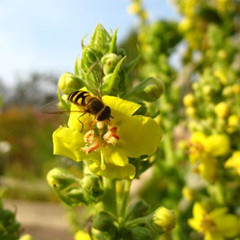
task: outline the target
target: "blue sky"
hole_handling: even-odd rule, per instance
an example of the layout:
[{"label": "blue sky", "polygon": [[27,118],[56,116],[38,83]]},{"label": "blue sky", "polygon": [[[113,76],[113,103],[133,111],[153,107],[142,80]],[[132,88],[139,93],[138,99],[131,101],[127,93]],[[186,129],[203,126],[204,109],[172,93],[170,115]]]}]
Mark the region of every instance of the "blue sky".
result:
[{"label": "blue sky", "polygon": [[[137,23],[136,17],[128,14],[127,10],[130,0],[0,0],[0,77],[8,87],[15,85],[15,75],[23,76],[32,71],[44,71],[53,72],[59,75],[67,71],[72,72],[76,56],[81,53],[81,39],[84,35],[92,33],[96,25],[100,23],[108,30],[119,27],[119,33],[118,38],[120,42]],[[150,13],[150,19],[152,20],[160,18],[177,19],[178,15],[172,5],[165,0],[145,0],[144,4]]]}]

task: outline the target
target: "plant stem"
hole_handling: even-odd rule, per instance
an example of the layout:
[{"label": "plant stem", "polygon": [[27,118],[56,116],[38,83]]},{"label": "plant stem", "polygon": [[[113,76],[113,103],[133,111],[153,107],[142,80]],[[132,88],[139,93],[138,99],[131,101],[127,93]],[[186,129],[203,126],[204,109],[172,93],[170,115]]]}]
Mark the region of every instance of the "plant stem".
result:
[{"label": "plant stem", "polygon": [[115,189],[116,184],[116,180],[112,179],[110,179],[103,177],[103,181],[104,193],[102,201],[103,201],[104,209],[104,210],[109,212],[116,216],[116,187]]},{"label": "plant stem", "polygon": [[131,180],[125,180],[123,195],[121,208],[119,214],[120,217],[123,218],[125,217],[127,205],[129,200],[129,196],[131,184]]},{"label": "plant stem", "polygon": [[166,158],[166,162],[168,166],[173,166],[174,164],[173,148],[172,147],[172,137],[171,133],[166,133],[164,136],[163,142],[164,144],[164,149]]},{"label": "plant stem", "polygon": [[147,223],[147,220],[148,216],[143,217],[137,218],[127,222],[126,225],[126,226],[130,227],[128,226],[136,225],[144,223]]}]

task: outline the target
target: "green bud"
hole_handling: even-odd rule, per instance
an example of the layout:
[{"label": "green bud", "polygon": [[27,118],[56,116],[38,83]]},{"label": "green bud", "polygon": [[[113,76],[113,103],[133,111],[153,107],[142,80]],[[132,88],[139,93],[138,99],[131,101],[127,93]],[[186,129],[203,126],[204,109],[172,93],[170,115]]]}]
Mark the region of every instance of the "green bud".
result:
[{"label": "green bud", "polygon": [[86,200],[85,196],[82,189],[80,188],[74,188],[72,189],[68,191],[67,190],[66,196],[69,200],[71,203],[72,204],[89,203]]},{"label": "green bud", "polygon": [[103,193],[103,189],[102,184],[99,178],[99,177],[96,176],[91,174],[86,174],[82,180],[81,181],[82,188],[86,199],[88,199],[92,201],[96,201],[101,197]]},{"label": "green bud", "polygon": [[176,217],[175,212],[164,207],[160,207],[153,213],[152,222],[157,228],[161,229],[166,232],[170,231],[171,230],[175,227],[176,221]]},{"label": "green bud", "polygon": [[59,89],[65,94],[69,95],[70,93],[83,87],[84,87],[84,83],[80,78],[73,74],[68,72],[65,72],[60,78],[58,84]]},{"label": "green bud", "polygon": [[31,235],[27,234],[26,234],[22,236],[21,236],[19,240],[34,240],[34,239]]},{"label": "green bud", "polygon": [[82,55],[82,59],[80,59],[80,66],[83,71],[87,72],[97,64],[100,59],[101,59],[102,55],[98,50],[92,47],[88,46],[86,46],[83,50]]},{"label": "green bud", "polygon": [[[111,73],[109,74],[108,74],[103,77],[103,81],[102,90],[103,94],[109,94],[114,95],[116,94],[116,90],[118,86],[119,81],[120,83],[120,79],[119,75],[116,75],[112,73]],[[115,84],[116,82],[116,86]]]},{"label": "green bud", "polygon": [[129,94],[133,96],[133,95],[143,100],[151,102],[156,101],[163,93],[165,89],[163,82],[159,79],[153,77],[149,77],[140,83],[140,84]]},{"label": "green bud", "polygon": [[149,206],[145,201],[141,200],[138,201],[134,203],[130,206],[128,211],[126,219],[127,218],[129,220],[136,218],[142,217],[146,215],[147,214],[149,210]]},{"label": "green bud", "polygon": [[116,220],[113,216],[106,212],[101,211],[98,215],[96,215],[93,221],[93,225],[92,226],[93,228],[103,232],[112,232],[115,227],[114,223]]},{"label": "green bud", "polygon": [[119,56],[113,53],[109,53],[109,54],[104,55],[101,60],[101,61],[103,65],[103,71],[105,75],[110,74],[108,73],[112,73],[115,68],[117,64],[121,59],[121,56]]},{"label": "green bud", "polygon": [[90,45],[91,45],[98,49],[102,52],[108,52],[110,46],[109,46],[111,39],[110,35],[108,33],[105,29],[101,24],[98,24],[95,29],[93,35],[91,37],[89,46]]},{"label": "green bud", "polygon": [[130,232],[131,238],[129,239],[136,240],[147,240],[145,239],[149,240],[153,239],[153,237],[149,229],[143,227],[137,226],[132,228],[131,227]]},{"label": "green bud", "polygon": [[56,189],[62,190],[66,188],[72,184],[78,181],[77,180],[72,174],[71,174],[65,170],[60,168],[55,168],[51,170],[50,170],[47,175],[47,179],[48,183],[51,187],[58,188]]},{"label": "green bud", "polygon": [[233,90],[232,86],[228,86],[224,87],[224,88],[222,92],[223,96],[227,97],[231,97],[233,94]]}]

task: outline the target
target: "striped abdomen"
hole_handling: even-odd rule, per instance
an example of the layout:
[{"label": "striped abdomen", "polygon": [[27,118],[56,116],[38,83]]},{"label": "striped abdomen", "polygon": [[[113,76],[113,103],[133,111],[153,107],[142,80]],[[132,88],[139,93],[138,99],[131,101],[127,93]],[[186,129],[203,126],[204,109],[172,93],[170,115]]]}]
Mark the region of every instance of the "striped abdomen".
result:
[{"label": "striped abdomen", "polygon": [[84,91],[75,91],[69,94],[71,95],[68,96],[68,100],[73,103],[79,106],[86,106],[88,102],[88,100],[92,98],[90,94],[88,92]]}]

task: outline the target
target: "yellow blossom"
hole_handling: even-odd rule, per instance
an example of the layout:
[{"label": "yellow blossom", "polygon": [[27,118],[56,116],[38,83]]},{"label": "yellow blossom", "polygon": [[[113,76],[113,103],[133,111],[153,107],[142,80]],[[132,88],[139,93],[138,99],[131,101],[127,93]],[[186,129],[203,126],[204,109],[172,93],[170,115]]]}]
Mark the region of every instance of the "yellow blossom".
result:
[{"label": "yellow blossom", "polygon": [[226,161],[225,166],[227,168],[234,168],[240,176],[240,151],[235,151],[230,158]]},{"label": "yellow blossom", "polygon": [[230,112],[230,109],[227,103],[225,102],[221,102],[217,104],[214,109],[217,116],[221,118],[224,118],[228,116]]},{"label": "yellow blossom", "polygon": [[184,105],[188,107],[192,107],[194,105],[195,99],[193,95],[194,94],[188,93],[190,94],[185,95],[183,99],[183,101]]},{"label": "yellow blossom", "polygon": [[235,215],[226,213],[228,212],[227,208],[216,208],[211,211],[208,211],[201,203],[197,202],[196,202],[193,207],[193,218],[189,219],[188,222],[191,227],[195,230],[200,233],[204,235],[204,240],[223,240],[226,238],[230,238],[234,237],[238,234],[239,230],[239,220]]},{"label": "yellow blossom", "polygon": [[189,158],[192,163],[197,163],[195,162],[200,161],[200,165],[199,165],[198,169],[202,177],[208,181],[212,181],[216,180],[217,174],[216,170],[217,168],[217,158],[215,157],[223,156],[229,153],[230,149],[230,141],[228,136],[223,134],[216,134],[208,136],[201,132],[194,132],[191,137],[189,143]]},{"label": "yellow blossom", "polygon": [[193,189],[189,187],[185,186],[182,190],[182,193],[185,199],[187,199],[189,201],[193,201],[195,197],[196,194],[194,189]]},{"label": "yellow blossom", "polygon": [[191,29],[192,25],[192,23],[190,19],[191,18],[184,17],[186,18],[183,18],[179,24],[179,31],[181,32],[185,32]]},{"label": "yellow blossom", "polygon": [[216,70],[215,69],[214,75],[219,78],[222,84],[226,85],[227,83],[227,79],[225,75],[222,70],[218,70],[220,69]]},{"label": "yellow blossom", "polygon": [[110,107],[112,118],[110,122],[102,121],[96,121],[92,115],[86,114],[79,119],[79,109],[77,105],[72,104],[72,111],[68,123],[68,127],[59,127],[53,134],[54,150],[54,154],[65,156],[75,161],[80,161],[85,160],[89,168],[93,173],[110,178],[133,178],[135,174],[135,169],[134,165],[130,164],[128,157],[134,158],[138,158],[143,155],[151,155],[157,150],[162,134],[161,128],[159,126],[152,118],[139,115],[133,115],[141,105],[124,100],[117,97],[109,96],[104,96],[102,99],[105,105]]},{"label": "yellow blossom", "polygon": [[228,117],[228,126],[227,130],[229,133],[233,133],[234,132],[238,129],[240,128],[240,119],[238,115],[234,115],[234,114]]},{"label": "yellow blossom", "polygon": [[91,238],[88,233],[87,233],[83,231],[79,230],[80,231],[76,232],[74,236],[74,240],[91,240]]}]

